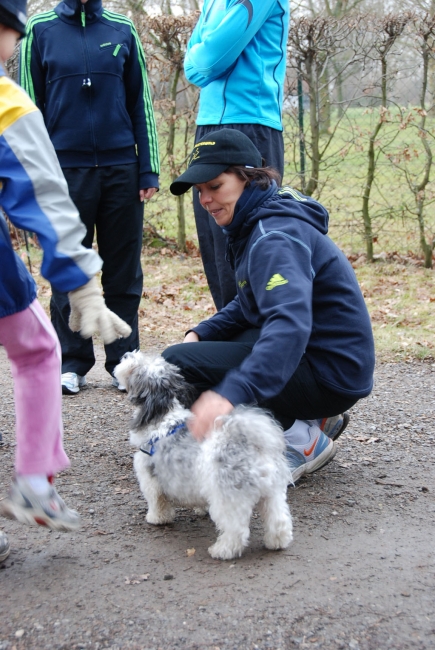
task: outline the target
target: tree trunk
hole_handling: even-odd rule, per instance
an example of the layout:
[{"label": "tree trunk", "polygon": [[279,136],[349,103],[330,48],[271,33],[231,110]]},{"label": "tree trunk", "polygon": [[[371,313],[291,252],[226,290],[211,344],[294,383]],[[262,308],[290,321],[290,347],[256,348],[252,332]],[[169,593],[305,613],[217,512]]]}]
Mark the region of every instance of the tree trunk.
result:
[{"label": "tree trunk", "polygon": [[330,77],[327,65],[326,64],[320,78],[320,85],[318,101],[319,113],[319,120],[320,134],[328,134],[331,124],[331,103],[329,89],[329,79]]},{"label": "tree trunk", "polygon": [[432,151],[425,135],[424,137],[426,120],[425,102],[428,83],[430,57],[429,52],[430,49],[426,40],[423,46],[423,70],[422,87],[420,99],[420,104],[422,111],[420,125],[420,132],[422,135],[422,141],[425,151],[426,158],[424,175],[422,180],[419,185],[414,188],[415,197],[417,208],[417,216],[419,227],[420,239],[420,243],[424,256],[424,262],[425,268],[432,268],[432,245],[427,242],[425,231],[424,204],[425,204],[425,189],[430,179],[430,174],[433,158]]},{"label": "tree trunk", "polygon": [[311,172],[309,180],[306,187],[306,195],[311,196],[317,188],[320,169],[320,161],[319,142],[320,134],[318,112],[318,108],[317,76],[311,61],[307,59],[306,66],[309,90],[310,108],[310,123],[311,145]]},{"label": "tree trunk", "polygon": [[375,141],[383,125],[382,112],[386,108],[387,100],[387,67],[386,54],[381,58],[382,74],[381,84],[382,96],[382,105],[380,109],[381,113],[379,120],[375,128],[370,137],[368,152],[368,166],[365,186],[363,196],[362,212],[364,225],[364,234],[366,246],[367,261],[373,262],[373,236],[372,223],[370,211],[370,195],[375,176],[376,161],[375,158]]},{"label": "tree trunk", "polygon": [[[175,137],[176,131],[176,122],[177,108],[176,104],[178,83],[181,71],[181,68],[176,68],[171,86],[170,96],[172,101],[172,105],[169,117],[169,124],[167,146],[167,150],[171,176],[172,182],[177,178],[178,174],[175,169],[174,164]],[[177,212],[178,234],[177,239],[178,247],[185,252],[186,248],[186,228],[185,223],[184,194],[176,198]]]}]

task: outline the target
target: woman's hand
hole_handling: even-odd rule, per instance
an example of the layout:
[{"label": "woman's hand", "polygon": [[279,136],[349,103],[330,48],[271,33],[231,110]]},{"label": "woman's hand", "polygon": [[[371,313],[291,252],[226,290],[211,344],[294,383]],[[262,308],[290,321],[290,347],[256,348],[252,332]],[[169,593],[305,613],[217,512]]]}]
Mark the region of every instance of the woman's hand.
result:
[{"label": "woman's hand", "polygon": [[197,334],[193,331],[191,331],[187,333],[183,341],[183,343],[198,342],[199,342],[199,338]]},{"label": "woman's hand", "polygon": [[193,405],[191,409],[194,417],[188,420],[188,427],[195,439],[200,442],[208,436],[214,425],[215,419],[220,416],[226,415],[232,411],[234,407],[227,399],[212,391],[205,391]]},{"label": "woman's hand", "polygon": [[143,202],[152,198],[157,191],[157,188],[143,188],[145,189],[140,189],[139,192],[140,201]]}]

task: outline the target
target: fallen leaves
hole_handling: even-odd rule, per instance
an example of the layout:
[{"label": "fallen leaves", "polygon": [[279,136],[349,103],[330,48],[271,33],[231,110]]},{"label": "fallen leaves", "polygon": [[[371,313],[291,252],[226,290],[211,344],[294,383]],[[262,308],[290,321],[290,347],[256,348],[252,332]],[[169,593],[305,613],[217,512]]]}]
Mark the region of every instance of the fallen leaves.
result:
[{"label": "fallen leaves", "polygon": [[114,489],[114,493],[116,494],[120,494],[124,495],[125,494],[129,494],[132,490],[129,488],[125,488],[117,487]]},{"label": "fallen leaves", "polygon": [[367,444],[378,442],[380,442],[381,439],[379,437],[375,437],[359,436],[360,437],[355,437],[355,440],[362,443]]},{"label": "fallen leaves", "polygon": [[99,535],[103,535],[104,536],[110,534],[103,530],[96,530],[95,532],[94,530],[92,534],[95,536]]},{"label": "fallen leaves", "polygon": [[379,479],[375,479],[375,484],[386,486],[399,487],[404,487],[404,484],[400,483],[392,482],[387,482]]},{"label": "fallen leaves", "polygon": [[150,575],[149,573],[145,573],[147,574],[135,575],[134,575],[130,577],[126,576],[125,579],[125,583],[123,584],[130,585],[140,584],[143,582],[148,580]]}]

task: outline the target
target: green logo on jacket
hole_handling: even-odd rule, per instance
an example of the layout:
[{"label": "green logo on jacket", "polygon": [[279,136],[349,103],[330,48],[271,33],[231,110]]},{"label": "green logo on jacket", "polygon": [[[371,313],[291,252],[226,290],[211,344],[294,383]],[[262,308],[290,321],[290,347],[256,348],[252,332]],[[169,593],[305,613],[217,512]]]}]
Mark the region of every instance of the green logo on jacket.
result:
[{"label": "green logo on jacket", "polygon": [[288,283],[288,282],[289,281],[279,274],[274,274],[270,279],[267,284],[266,286],[266,290],[271,290],[278,286],[284,285]]}]

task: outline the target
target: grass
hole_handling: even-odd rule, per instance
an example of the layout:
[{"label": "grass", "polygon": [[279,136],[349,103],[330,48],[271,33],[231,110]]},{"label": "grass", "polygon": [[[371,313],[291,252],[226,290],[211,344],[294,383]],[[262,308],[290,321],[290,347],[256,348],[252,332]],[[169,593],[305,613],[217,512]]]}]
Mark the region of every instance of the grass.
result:
[{"label": "grass", "polygon": [[[365,264],[362,257],[356,255],[351,259],[371,316],[377,353],[378,361],[400,361],[412,359],[435,360],[435,277],[433,271],[422,268],[414,258],[394,258],[390,260],[380,260],[373,264]],[[201,260],[195,248],[190,255],[181,254],[168,247],[157,249],[145,248],[142,263],[145,278],[143,296],[139,310],[141,342],[143,349],[162,348],[173,343],[181,342],[186,331],[200,321],[211,316],[215,310],[203,271]],[[50,286],[39,274],[40,250],[32,245],[31,256],[35,279],[39,287],[39,298],[48,313]]]},{"label": "grass", "polygon": [[358,266],[355,270],[370,314],[374,333],[378,360],[435,359],[435,279],[433,271],[408,263],[395,262],[378,262],[374,264]]},{"label": "grass", "polygon": [[[416,109],[404,109],[392,108],[386,117],[375,144],[376,167],[375,178],[370,197],[370,208],[376,253],[396,251],[403,254],[410,250],[417,254],[419,250],[418,224],[415,215],[415,199],[405,179],[405,170],[410,180],[416,184],[421,181],[426,158],[418,127],[420,117]],[[330,213],[330,235],[349,255],[364,248],[362,213],[362,195],[366,179],[368,162],[367,153],[370,136],[379,117],[379,108],[370,109],[350,108],[337,129],[321,165],[318,190],[315,197],[323,203]],[[286,181],[299,187],[299,140],[296,115],[286,115],[284,136],[286,144]],[[430,242],[435,228],[434,210],[432,204],[435,193],[435,182],[431,181],[426,189],[426,202],[425,214],[427,237]],[[435,117],[427,118],[426,128],[430,134],[435,130]],[[320,148],[324,147],[330,134],[321,136]],[[333,113],[330,132],[334,127],[336,118]],[[310,162],[307,158],[307,177],[310,169]],[[433,140],[431,136],[428,141],[433,149]],[[306,138],[310,138],[305,124]]]},{"label": "grass", "polygon": [[[417,180],[421,179],[425,159],[423,146],[417,127],[420,118],[416,110],[407,109],[403,115],[412,117],[408,121],[399,115],[398,109],[391,109],[386,122],[380,131],[376,147],[377,164],[375,181],[371,195],[371,213],[375,242],[375,254],[391,252],[420,254],[417,219],[412,213],[415,208],[414,196],[405,181],[404,168]],[[323,203],[330,213],[330,235],[348,255],[365,250],[362,216],[362,194],[367,172],[367,152],[369,137],[379,116],[379,109],[350,108],[341,122],[332,140],[321,166],[318,191],[314,197]],[[158,121],[162,162],[161,191],[146,207],[145,217],[164,238],[175,239],[177,232],[176,204],[168,189],[170,182],[165,151],[167,135],[165,121],[161,117]],[[299,166],[299,135],[296,115],[289,113],[284,117],[285,167],[284,182],[300,189]],[[426,193],[427,202],[425,212],[427,238],[430,242],[435,231],[435,213],[432,203],[435,197],[435,180],[428,185]],[[195,229],[190,192],[185,197],[187,239],[195,240]],[[177,122],[176,159],[181,162],[184,157],[183,138],[184,124],[181,120]],[[427,123],[428,132],[435,132],[435,117],[429,117]],[[308,139],[308,114],[305,118],[305,132]],[[321,148],[326,142],[329,135],[322,135]],[[307,158],[307,167],[309,172],[310,162]],[[333,113],[332,126],[336,119]],[[193,130],[190,141],[193,145]]]}]

